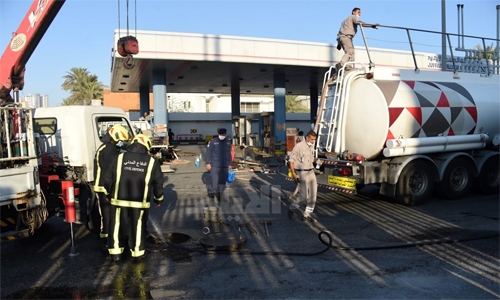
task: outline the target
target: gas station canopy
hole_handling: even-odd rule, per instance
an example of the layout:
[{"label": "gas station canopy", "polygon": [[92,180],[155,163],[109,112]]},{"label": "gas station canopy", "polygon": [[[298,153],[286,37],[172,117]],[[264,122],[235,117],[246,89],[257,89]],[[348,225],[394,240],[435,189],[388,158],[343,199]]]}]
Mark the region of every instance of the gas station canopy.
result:
[{"label": "gas station canopy", "polygon": [[[341,53],[331,44],[284,40],[214,35],[149,31],[137,31],[136,37],[139,42],[139,54],[134,56],[134,67],[130,69],[124,65],[126,58],[121,57],[114,48],[112,60],[111,92],[138,92],[141,87],[147,87],[152,91],[154,72],[165,72],[167,93],[211,93],[230,94],[232,86],[240,90],[240,94],[272,95],[274,91],[274,75],[285,75],[286,94],[301,95],[310,95],[310,88],[320,90],[323,84],[324,73],[340,58]],[[119,38],[117,29],[115,33],[115,45]]]}]

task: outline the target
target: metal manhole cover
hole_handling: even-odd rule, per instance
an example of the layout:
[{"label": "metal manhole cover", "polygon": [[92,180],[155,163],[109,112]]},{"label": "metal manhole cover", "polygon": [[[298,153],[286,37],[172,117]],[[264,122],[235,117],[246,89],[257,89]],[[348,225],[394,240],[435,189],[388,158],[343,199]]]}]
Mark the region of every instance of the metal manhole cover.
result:
[{"label": "metal manhole cover", "polygon": [[242,235],[235,235],[231,233],[212,233],[214,234],[209,234],[199,240],[200,243],[204,248],[208,250],[223,251],[233,251],[243,246],[246,242],[246,238]]}]

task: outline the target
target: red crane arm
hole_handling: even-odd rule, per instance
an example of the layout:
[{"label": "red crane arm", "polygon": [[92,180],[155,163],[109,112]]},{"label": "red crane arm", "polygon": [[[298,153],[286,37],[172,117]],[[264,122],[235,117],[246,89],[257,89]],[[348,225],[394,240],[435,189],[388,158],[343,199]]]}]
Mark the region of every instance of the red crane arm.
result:
[{"label": "red crane arm", "polygon": [[66,0],[34,0],[34,1],[17,30],[13,35],[11,40],[0,60],[0,103],[7,100],[11,100],[10,92],[14,89],[22,90],[24,85],[24,75],[25,65],[62,6]]}]

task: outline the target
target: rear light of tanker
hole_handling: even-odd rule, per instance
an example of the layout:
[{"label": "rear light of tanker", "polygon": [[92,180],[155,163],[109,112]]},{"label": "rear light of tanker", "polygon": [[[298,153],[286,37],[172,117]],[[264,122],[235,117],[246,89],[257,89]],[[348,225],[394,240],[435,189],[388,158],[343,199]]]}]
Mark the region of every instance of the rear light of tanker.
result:
[{"label": "rear light of tanker", "polygon": [[373,78],[373,73],[366,73],[365,78],[370,80],[371,79]]},{"label": "rear light of tanker", "polygon": [[339,168],[338,171],[340,175],[347,176],[351,176],[352,174],[352,172],[350,168]]}]

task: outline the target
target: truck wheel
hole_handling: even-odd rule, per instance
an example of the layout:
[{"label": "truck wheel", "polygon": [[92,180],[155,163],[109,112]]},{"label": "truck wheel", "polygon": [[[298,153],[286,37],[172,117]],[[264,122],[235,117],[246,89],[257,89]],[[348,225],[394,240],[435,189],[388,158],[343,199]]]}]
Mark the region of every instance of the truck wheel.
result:
[{"label": "truck wheel", "polygon": [[92,192],[92,196],[88,199],[87,207],[88,207],[87,219],[85,223],[86,228],[91,232],[94,233],[99,233],[100,231],[101,218],[99,210],[99,204],[96,193]]},{"label": "truck wheel", "polygon": [[406,165],[402,172],[396,185],[396,193],[395,197],[397,201],[409,206],[421,205],[430,195],[433,191],[434,185],[434,180],[431,167],[426,161],[413,161]]},{"label": "truck wheel", "polygon": [[450,162],[445,171],[442,181],[438,183],[436,191],[440,198],[451,199],[459,199],[464,197],[470,190],[472,186],[473,180],[473,175],[472,171],[473,167],[469,161],[463,158],[456,158]]},{"label": "truck wheel", "polygon": [[480,172],[480,174],[475,180],[475,186],[477,187],[478,191],[484,194],[490,195],[499,193],[499,184],[500,180],[499,179],[500,175],[499,166],[499,156],[495,156],[488,159],[483,166]]}]

